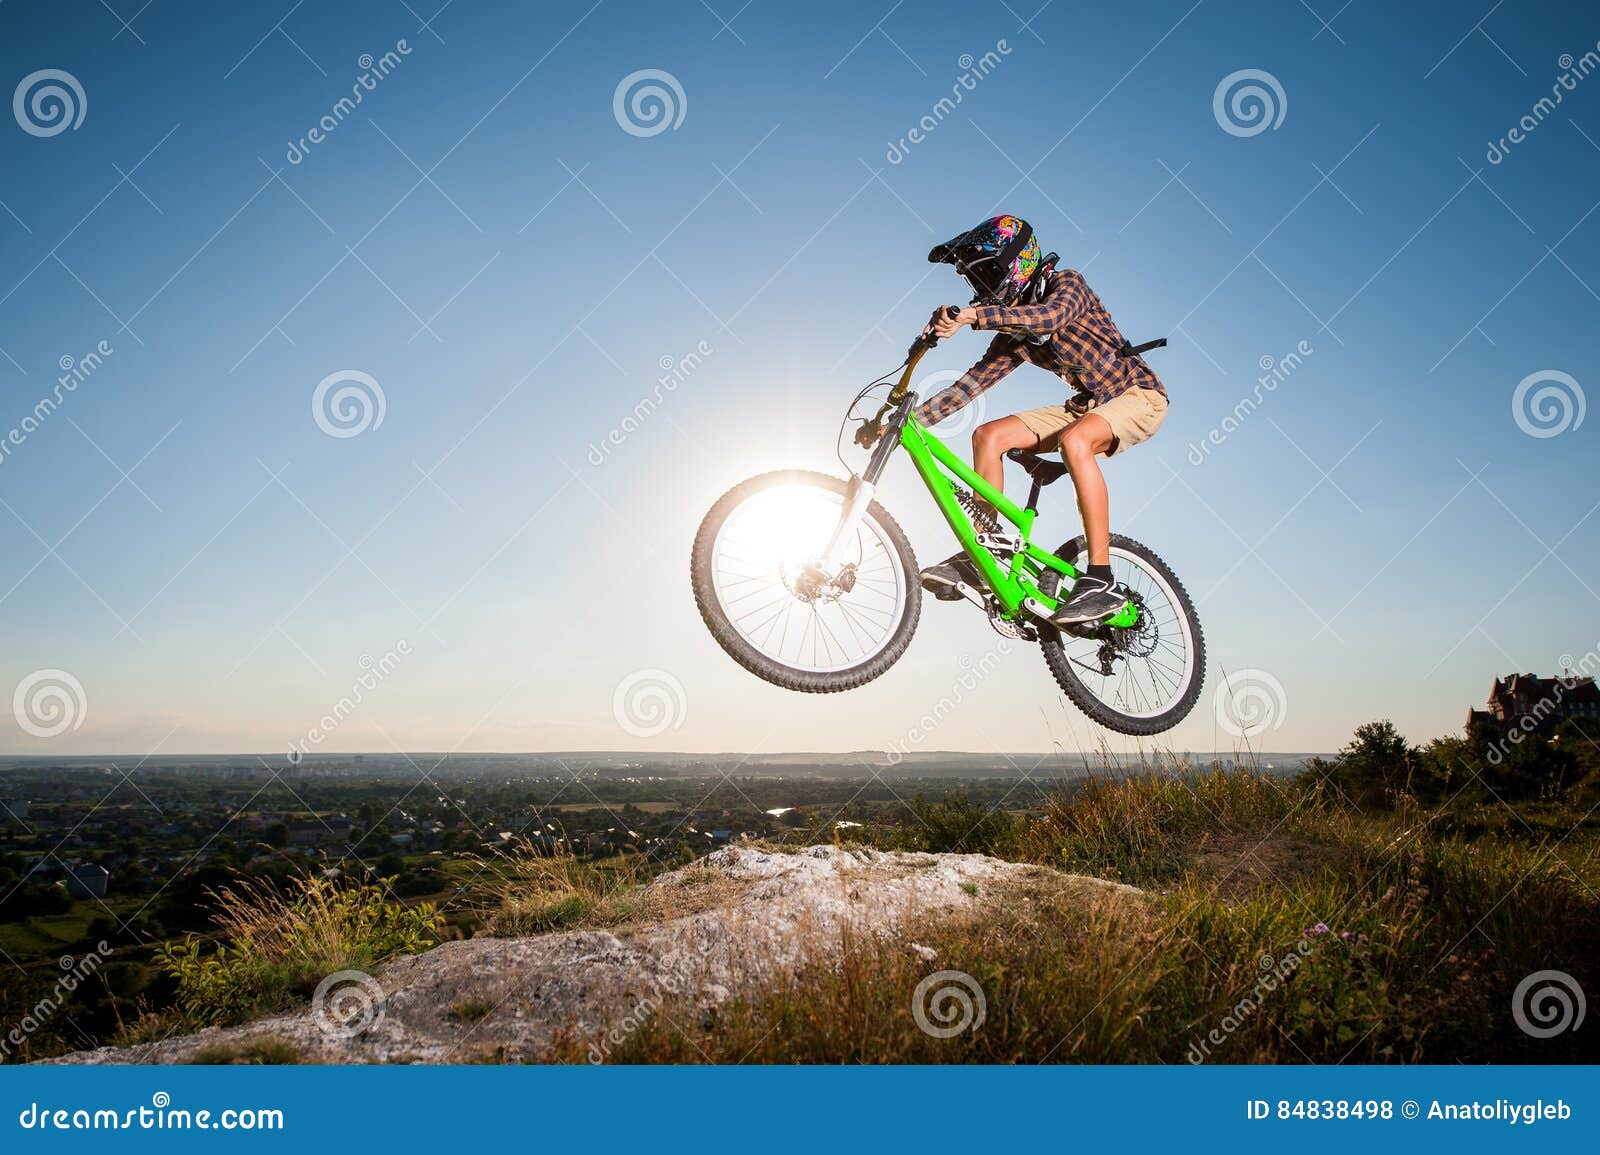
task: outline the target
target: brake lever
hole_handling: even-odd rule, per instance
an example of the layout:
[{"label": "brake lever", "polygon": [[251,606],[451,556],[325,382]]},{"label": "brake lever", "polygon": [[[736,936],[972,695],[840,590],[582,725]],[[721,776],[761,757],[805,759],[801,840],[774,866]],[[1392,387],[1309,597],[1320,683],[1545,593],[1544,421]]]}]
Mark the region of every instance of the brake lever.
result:
[{"label": "brake lever", "polygon": [[894,407],[891,403],[884,403],[872,419],[864,421],[854,436],[855,443],[864,449],[870,449],[882,437],[882,424],[884,416]]}]

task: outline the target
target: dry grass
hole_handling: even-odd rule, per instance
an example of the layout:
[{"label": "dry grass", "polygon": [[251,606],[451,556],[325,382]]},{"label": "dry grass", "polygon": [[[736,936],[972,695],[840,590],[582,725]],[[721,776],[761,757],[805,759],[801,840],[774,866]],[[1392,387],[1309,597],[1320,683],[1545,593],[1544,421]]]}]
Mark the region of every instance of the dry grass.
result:
[{"label": "dry grass", "polygon": [[262,1036],[230,1043],[216,1043],[200,1048],[188,1062],[192,1065],[295,1065],[301,1063],[301,1054],[293,1042],[277,1036]]},{"label": "dry grass", "polygon": [[211,892],[216,945],[192,938],[164,945],[159,959],[177,984],[177,1008],[184,1022],[208,1024],[239,1021],[255,1013],[282,1007],[307,994],[326,976],[340,970],[367,970],[394,956],[419,952],[433,944],[439,919],[431,904],[406,905],[392,899],[387,883],[350,883],[318,876],[293,877],[283,889],[268,879],[245,879]]},{"label": "dry grass", "polygon": [[[852,936],[811,946],[812,965],[770,978],[715,1008],[694,997],[665,1001],[646,1023],[607,1054],[616,1062],[1568,1062],[1600,1059],[1592,1031],[1534,1040],[1512,1021],[1511,991],[1524,976],[1542,969],[1564,969],[1589,991],[1600,983],[1600,892],[1592,844],[1557,850],[1551,840],[1470,839],[1448,831],[1439,815],[1411,811],[1363,817],[1316,788],[1237,773],[1193,779],[1161,778],[1096,784],[994,849],[1002,855],[1135,882],[1151,892],[1138,900],[1086,893],[1045,872],[1021,890],[990,891],[978,911],[916,927],[916,942],[937,952],[932,961],[897,940]],[[984,992],[984,1023],[945,1040],[920,1030],[912,1009],[918,983],[940,970],[965,972]]]},{"label": "dry grass", "polygon": [[569,852],[543,853],[526,844],[501,854],[491,867],[492,880],[478,888],[484,898],[483,925],[486,935],[512,937],[569,929],[608,928],[648,922],[660,922],[728,903],[737,890],[724,874],[699,862],[681,869],[670,883],[660,876],[664,868],[638,854],[598,860],[581,859]]}]

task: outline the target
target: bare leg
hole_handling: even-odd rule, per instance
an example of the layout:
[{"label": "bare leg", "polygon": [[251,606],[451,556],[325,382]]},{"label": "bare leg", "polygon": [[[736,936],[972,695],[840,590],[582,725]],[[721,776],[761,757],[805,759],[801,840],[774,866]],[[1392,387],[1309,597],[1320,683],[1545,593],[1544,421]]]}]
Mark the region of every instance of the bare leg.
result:
[{"label": "bare leg", "polygon": [[1016,416],[1008,416],[981,425],[974,432],[972,438],[974,468],[995,490],[1003,492],[1004,480],[1004,453],[1013,448],[1034,448],[1038,443],[1038,437]]},{"label": "bare leg", "polygon": [[1110,452],[1115,439],[1110,426],[1103,418],[1091,412],[1076,420],[1061,436],[1061,454],[1073,479],[1089,551],[1089,565],[1109,565],[1109,503],[1107,487],[1097,461],[1097,455]]}]

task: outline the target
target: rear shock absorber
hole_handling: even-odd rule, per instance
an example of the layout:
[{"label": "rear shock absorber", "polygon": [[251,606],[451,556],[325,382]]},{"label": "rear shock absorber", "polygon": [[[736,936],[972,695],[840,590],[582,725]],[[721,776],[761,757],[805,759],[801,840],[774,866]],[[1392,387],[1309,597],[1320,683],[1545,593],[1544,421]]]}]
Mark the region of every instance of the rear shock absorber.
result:
[{"label": "rear shock absorber", "polygon": [[999,524],[988,511],[983,503],[971,492],[958,486],[952,486],[955,500],[971,517],[976,527],[990,533],[1000,533]]}]

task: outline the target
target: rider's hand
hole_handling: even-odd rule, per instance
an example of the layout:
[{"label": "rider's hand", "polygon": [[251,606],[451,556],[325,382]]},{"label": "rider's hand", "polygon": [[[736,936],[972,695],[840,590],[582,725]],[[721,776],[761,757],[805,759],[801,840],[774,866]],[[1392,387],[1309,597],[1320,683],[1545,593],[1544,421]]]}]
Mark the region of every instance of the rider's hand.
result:
[{"label": "rider's hand", "polygon": [[969,307],[960,309],[953,318],[948,315],[946,306],[942,306],[934,312],[927,331],[940,339],[948,338],[964,326],[974,324],[977,319],[976,308]]}]

